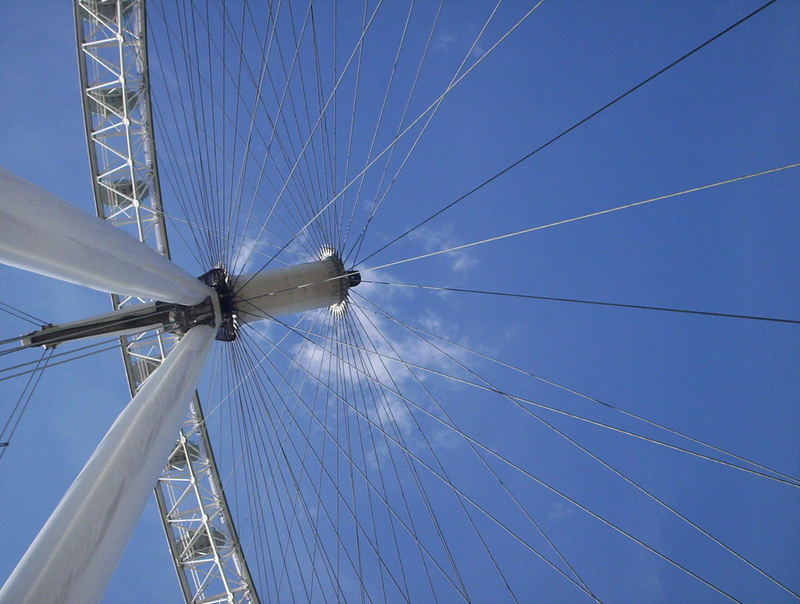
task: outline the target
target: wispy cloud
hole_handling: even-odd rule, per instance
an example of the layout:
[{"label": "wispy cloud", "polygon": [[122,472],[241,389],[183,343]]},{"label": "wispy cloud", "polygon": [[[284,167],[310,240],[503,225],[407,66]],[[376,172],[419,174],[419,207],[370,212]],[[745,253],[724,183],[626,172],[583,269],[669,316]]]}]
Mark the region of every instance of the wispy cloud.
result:
[{"label": "wispy cloud", "polygon": [[[465,387],[457,382],[418,368],[423,367],[448,375],[465,375],[454,359],[463,360],[464,351],[443,341],[433,340],[433,345],[389,317],[404,314],[398,310],[407,307],[410,293],[364,283],[358,290],[363,297],[355,296],[347,321],[340,324],[338,333],[329,334],[325,326],[312,327],[313,319],[303,320],[299,329],[316,332],[294,341],[288,353],[300,367],[318,369],[329,360],[333,361],[336,375],[329,380],[328,387],[349,404],[365,410],[374,421],[390,432],[395,425],[414,445],[422,445],[414,416],[422,413],[415,405],[443,418],[438,408],[440,392],[458,390]],[[442,318],[425,312],[419,312],[414,319],[415,324],[426,331],[454,338],[455,329]],[[430,438],[441,443],[447,442],[450,431],[442,425],[429,433]],[[363,400],[352,401],[348,399],[356,395]],[[274,341],[276,335],[270,334],[269,339]]]},{"label": "wispy cloud", "polygon": [[442,33],[435,38],[431,46],[436,50],[444,51],[448,51],[457,40],[456,35],[451,33]]},{"label": "wispy cloud", "polygon": [[547,515],[550,519],[559,520],[571,517],[575,515],[575,507],[562,501],[558,501],[548,510]]},{"label": "wispy cloud", "polygon": [[[424,227],[412,232],[409,237],[412,241],[416,242],[423,253],[441,250],[456,246],[464,242],[456,238],[451,226],[437,228],[429,227]],[[458,250],[444,255],[450,262],[450,270],[454,272],[465,273],[477,265],[477,261],[471,253],[465,250]]]}]

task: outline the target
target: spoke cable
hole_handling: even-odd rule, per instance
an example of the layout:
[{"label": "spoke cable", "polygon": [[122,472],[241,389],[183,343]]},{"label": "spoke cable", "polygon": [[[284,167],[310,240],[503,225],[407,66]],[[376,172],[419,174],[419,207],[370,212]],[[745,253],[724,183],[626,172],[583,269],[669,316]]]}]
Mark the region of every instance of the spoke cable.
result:
[{"label": "spoke cable", "polygon": [[356,264],[366,261],[451,208],[535,155],[612,106],[710,44],[756,15],[778,0],[770,0],[764,4],[664,67],[659,70],[588,115],[520,158],[505,167],[467,192],[371,253],[357,261]]},{"label": "spoke cable", "polygon": [[656,306],[638,305],[591,300],[533,295],[529,294],[469,289],[421,284],[401,283],[381,281],[362,280],[363,283],[386,285],[401,287],[416,288],[426,290],[478,294],[548,301],[552,301],[633,309],[648,310],[664,312],[731,318],[794,324],[800,324],[800,320],[753,315],[747,315],[685,309]]},{"label": "spoke cable", "polygon": [[46,324],[47,322],[42,320],[31,314],[23,310],[4,302],[0,301],[0,310],[10,315],[40,327]]},{"label": "spoke cable", "polygon": [[[421,333],[427,336],[435,338],[450,345],[521,374],[607,408],[636,420],[707,448],[731,457],[765,471],[779,476],[800,486],[800,478],[794,477],[712,444],[612,404],[532,372],[490,356],[481,352],[403,321],[387,312],[360,293],[359,297],[370,305],[370,311],[386,318],[412,331]],[[365,310],[362,306],[358,306],[361,311]]]},{"label": "spoke cable", "polygon": [[[378,270],[399,265],[413,261],[447,253],[475,246],[579,221],[672,198],[766,175],[772,174],[799,167],[800,163],[793,163],[778,167],[684,190],[618,206],[517,231],[471,242],[448,248],[419,255],[380,265],[357,269],[361,273]],[[349,278],[346,272],[345,274],[328,278],[322,281],[307,283],[265,293],[245,299],[237,298],[239,302],[249,302],[253,300],[330,281]],[[260,270],[264,270],[270,259]],[[278,252],[272,258],[277,256]]]},{"label": "spoke cable", "polygon": [[[683,453],[774,481],[791,487],[800,488],[800,483],[794,478],[786,479],[732,463],[633,432],[554,407],[511,393],[496,390],[459,377],[450,375],[441,371],[378,352],[366,350],[371,354],[417,369],[472,387],[506,397],[510,397],[520,402],[592,425],[629,436]],[[426,409],[413,402],[408,402],[438,422],[448,425],[445,421]],[[299,329],[293,330],[303,337],[307,337],[305,333]],[[276,317],[269,317],[274,321],[281,322]],[[398,396],[403,396],[395,391]],[[320,334],[312,334],[318,337]]]},{"label": "spoke cable", "polygon": [[[399,392],[391,389],[388,385],[379,382],[379,384],[420,411],[465,439],[470,441],[503,463],[515,470],[604,524],[616,532],[632,541],[716,592],[735,602],[740,602],[735,597],[696,573],[671,557],[643,541],[621,527],[600,515],[547,482],[528,471],[486,445],[456,428]],[[452,488],[461,496],[529,549],[532,549],[521,537],[503,525],[487,510],[461,490],[447,481],[438,471],[412,451],[402,446],[399,441],[384,432],[388,438],[437,478]],[[584,592],[584,587],[578,585],[573,578],[565,574],[562,569],[555,567],[559,573]],[[369,419],[346,401],[342,401],[355,413],[366,421],[372,423]],[[272,318],[279,323],[280,319]],[[373,379],[368,374],[367,379]]]},{"label": "spoke cable", "polygon": [[[431,111],[462,81],[480,64],[514,31],[541,5],[540,1],[526,13],[502,36],[487,50],[461,75],[449,86],[397,136],[380,152],[352,179],[346,183],[344,187],[329,200],[312,219],[291,237],[286,243],[290,243],[315,222],[324,211],[340,197],[368,170],[377,162],[402,138],[420,121]],[[256,274],[265,269],[269,261],[260,267]],[[262,224],[262,228],[266,226],[266,222]],[[340,80],[345,73],[343,70]],[[335,87],[332,94],[335,94]],[[379,0],[379,4],[384,0]]]},{"label": "spoke cable", "polygon": [[[472,452],[514,503],[515,507],[521,512],[542,537],[592,598],[598,599],[586,583],[552,540],[544,531],[540,524],[536,521],[494,469],[483,457],[473,443],[467,442]],[[411,368],[406,367],[407,371],[412,375],[416,383],[426,394],[427,398],[433,402],[448,421],[457,426],[454,419],[439,401]],[[359,305],[354,304],[363,317],[379,334],[395,355],[400,356],[399,352],[391,341],[375,324]],[[496,569],[515,601],[517,598],[488,548],[482,536],[473,523],[473,527],[476,531]],[[370,341],[372,349],[369,353],[377,352],[377,347],[366,329],[361,329]],[[443,474],[447,479],[447,473],[430,445],[429,446]],[[412,413],[412,417],[426,442],[428,441]],[[388,375],[390,375],[383,359],[378,356]],[[359,323],[363,325],[360,318],[356,316]],[[463,501],[459,500],[463,508]]]},{"label": "spoke cable", "polygon": [[[511,529],[505,525],[476,501],[446,479],[431,466],[376,423],[346,400],[342,398],[325,384],[322,385],[359,417],[374,427],[403,451],[405,455],[425,468],[463,499],[469,503],[500,528],[513,537],[525,548],[534,553],[582,591],[586,593],[583,587],[576,583],[573,578],[565,574],[563,570],[554,565]],[[443,568],[430,553],[425,550],[428,557],[463,598],[468,601]],[[367,485],[376,492],[377,496],[381,497],[377,488],[354,462],[353,467],[359,472]],[[411,532],[389,502],[384,500],[384,504],[398,520],[407,532]],[[383,383],[378,382],[378,385],[399,396],[403,397]],[[331,436],[332,442],[346,455],[341,444]],[[318,425],[330,436],[329,429],[317,419]],[[269,342],[265,335],[256,331],[255,333]],[[301,365],[301,370],[306,370]]]},{"label": "spoke cable", "polygon": [[581,215],[549,223],[459,245],[445,249],[427,253],[359,270],[363,272],[365,271],[382,269],[413,261],[505,239],[587,219],[620,211],[713,188],[762,176],[772,174],[799,167],[800,163],[793,163],[775,168],[728,179],[676,192]]},{"label": "spoke cable", "polygon": [[[32,373],[28,379],[0,433],[0,461],[11,444],[11,441],[32,398],[36,388],[44,372],[40,370],[37,374]],[[41,356],[37,362],[37,370],[39,367],[39,363],[43,363],[41,369],[46,368],[53,349],[43,351]],[[13,419],[13,424],[8,432],[7,431]]]},{"label": "spoke cable", "polygon": [[[800,594],[794,591],[785,584],[703,528],[633,479],[587,448],[535,412],[511,397],[504,395],[507,399],[532,416],[543,425],[610,471],[710,540],[766,578],[774,584],[800,600]],[[420,335],[415,334],[424,342],[431,346],[438,352],[477,378],[487,386],[499,392],[499,389],[475,371],[435,344]]]}]

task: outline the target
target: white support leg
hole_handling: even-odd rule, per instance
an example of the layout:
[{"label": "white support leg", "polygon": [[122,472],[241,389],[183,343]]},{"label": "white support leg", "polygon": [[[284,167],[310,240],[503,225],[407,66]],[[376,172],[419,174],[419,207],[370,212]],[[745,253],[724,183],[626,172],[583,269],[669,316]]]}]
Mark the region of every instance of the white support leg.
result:
[{"label": "white support leg", "polygon": [[189,331],[121,413],[37,536],[0,591],[0,604],[40,604],[48,602],[87,604],[99,600],[173,446],[215,332],[211,327],[199,326]]},{"label": "white support leg", "polygon": [[0,262],[23,269],[106,292],[189,305],[199,304],[210,294],[210,289],[181,268],[121,230],[80,210],[61,199],[5,170],[0,167]]}]

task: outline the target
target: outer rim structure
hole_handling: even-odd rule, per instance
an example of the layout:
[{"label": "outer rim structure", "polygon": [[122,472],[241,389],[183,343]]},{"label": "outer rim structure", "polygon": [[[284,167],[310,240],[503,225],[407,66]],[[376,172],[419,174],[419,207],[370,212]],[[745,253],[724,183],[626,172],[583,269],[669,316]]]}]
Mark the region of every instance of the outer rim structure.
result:
[{"label": "outer rim structure", "polygon": [[[145,0],[75,0],[75,20],[84,117],[97,216],[127,231],[169,259],[170,254],[161,201],[153,134],[148,78],[145,8]],[[245,560],[221,484],[205,425],[199,397],[195,391],[190,410],[173,451],[154,489],[170,552],[186,602],[259,602],[258,597]],[[174,343],[174,338],[159,329],[134,338],[121,337],[123,360],[131,394],[135,394],[144,381],[162,361]],[[139,303],[143,300],[112,295],[113,309]],[[207,541],[208,547],[197,547],[201,541]]]}]

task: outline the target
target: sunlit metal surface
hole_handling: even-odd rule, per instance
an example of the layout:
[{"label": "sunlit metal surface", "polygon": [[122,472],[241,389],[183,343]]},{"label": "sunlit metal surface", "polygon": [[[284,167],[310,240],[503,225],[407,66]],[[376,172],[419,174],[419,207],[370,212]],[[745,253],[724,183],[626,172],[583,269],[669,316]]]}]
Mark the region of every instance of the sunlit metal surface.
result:
[{"label": "sunlit metal surface", "polygon": [[[75,15],[84,116],[97,215],[132,234],[140,241],[169,258],[169,245],[163,217],[153,136],[149,90],[144,0],[75,0]],[[157,484],[155,492],[170,550],[185,600],[189,602],[258,602],[217,473],[198,397],[195,392],[190,412],[178,437],[178,442]],[[133,338],[122,338],[124,364],[131,392],[135,393],[143,382],[161,362],[174,343],[174,337],[160,332],[149,332]],[[114,309],[145,300],[111,295]],[[184,462],[175,463],[182,452]]]}]

